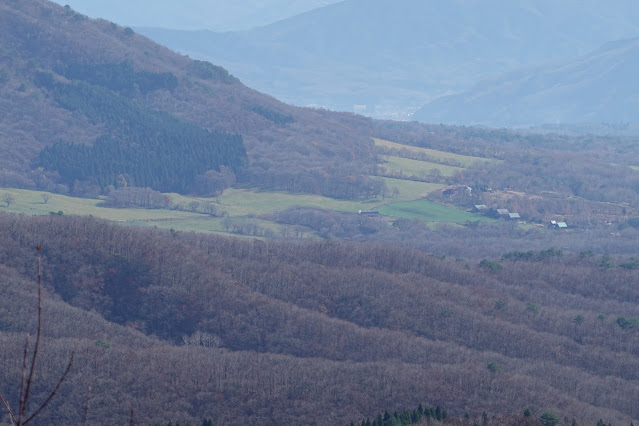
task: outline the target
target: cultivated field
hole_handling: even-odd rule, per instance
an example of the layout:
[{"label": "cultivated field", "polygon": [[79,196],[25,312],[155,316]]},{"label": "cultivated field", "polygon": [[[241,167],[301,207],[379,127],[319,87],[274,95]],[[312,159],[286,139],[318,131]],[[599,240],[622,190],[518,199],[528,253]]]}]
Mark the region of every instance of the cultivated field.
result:
[{"label": "cultivated field", "polygon": [[268,214],[294,207],[311,207],[346,212],[356,212],[360,210],[372,209],[384,203],[381,198],[364,201],[353,201],[339,200],[317,195],[305,194],[296,194],[281,192],[270,192],[251,189],[227,189],[220,197],[220,208],[227,211],[230,216],[240,216]]},{"label": "cultivated field", "polygon": [[395,197],[385,199],[384,205],[391,203],[417,200],[425,197],[432,192],[441,189],[447,185],[437,183],[415,181],[404,179],[381,177],[380,179],[384,181],[391,192],[396,188],[400,193]]},{"label": "cultivated field", "polygon": [[405,145],[381,139],[373,138],[375,145],[391,149],[402,150],[417,154],[423,154],[439,162],[446,164],[464,167],[468,167],[478,162],[495,162],[499,160],[476,157],[457,154],[426,148]]},{"label": "cultivated field", "polygon": [[422,199],[415,201],[396,203],[386,206],[380,207],[380,213],[384,215],[402,218],[414,218],[419,219],[425,222],[445,222],[462,224],[471,221],[475,221],[479,220],[483,221],[492,220],[483,216],[477,215]]},{"label": "cultivated field", "polygon": [[462,167],[452,166],[426,161],[417,160],[394,156],[381,156],[384,161],[380,166],[391,172],[400,172],[407,176],[415,176],[423,178],[430,175],[437,176],[452,177],[466,169]]}]

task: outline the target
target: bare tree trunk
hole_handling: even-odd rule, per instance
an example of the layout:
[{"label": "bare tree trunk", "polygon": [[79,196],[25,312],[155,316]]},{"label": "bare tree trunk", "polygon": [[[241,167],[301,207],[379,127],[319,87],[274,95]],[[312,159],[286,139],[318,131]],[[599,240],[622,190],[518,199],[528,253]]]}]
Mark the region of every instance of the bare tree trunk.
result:
[{"label": "bare tree trunk", "polygon": [[[30,395],[31,388],[34,380],[35,369],[41,337],[42,325],[42,285],[41,262],[41,247],[39,244],[36,249],[37,251],[37,265],[38,273],[37,277],[38,285],[38,319],[35,345],[31,361],[28,366],[27,363],[29,348],[29,337],[27,334],[23,356],[22,375],[20,388],[18,418],[14,414],[5,398],[0,393],[0,399],[3,403],[10,417],[11,425],[23,426],[28,423],[36,417],[48,404],[55,395],[71,369],[74,357],[74,353],[71,354],[70,360],[62,376],[47,398],[32,415],[25,419],[27,415],[26,410]],[[27,370],[30,371],[27,377]]]}]

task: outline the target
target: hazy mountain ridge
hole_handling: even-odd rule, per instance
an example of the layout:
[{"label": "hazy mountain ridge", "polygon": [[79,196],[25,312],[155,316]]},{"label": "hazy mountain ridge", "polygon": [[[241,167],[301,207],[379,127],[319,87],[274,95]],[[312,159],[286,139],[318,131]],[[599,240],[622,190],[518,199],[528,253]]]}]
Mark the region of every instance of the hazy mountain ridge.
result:
[{"label": "hazy mountain ridge", "polygon": [[635,77],[639,71],[639,63],[636,59],[639,53],[639,38],[610,42],[584,56],[533,68],[526,68],[478,83],[474,88],[464,93],[438,99],[428,104],[416,112],[412,118],[420,121],[431,122],[478,124],[493,126],[524,126],[547,124],[599,122],[616,123],[637,123],[639,119],[636,112],[639,105],[639,89]]},{"label": "hazy mountain ridge", "polygon": [[287,102],[302,105],[314,104],[341,110],[352,110],[355,105],[363,105],[356,110],[376,116],[388,116],[389,111],[410,111],[439,96],[468,89],[479,79],[521,67],[583,54],[608,41],[636,35],[639,9],[635,3],[624,0],[603,4],[595,1],[558,3],[545,0],[518,2],[495,0],[487,2],[443,2],[404,0],[389,5],[382,1],[348,0],[250,31],[221,34],[201,32],[190,34],[154,29],[141,29],[145,34],[179,51],[211,60],[226,67],[250,85]]},{"label": "hazy mountain ridge", "polygon": [[179,7],[175,2],[167,0],[155,0],[151,3],[139,0],[133,2],[126,0],[72,0],[68,1],[58,0],[59,5],[69,4],[72,8],[92,17],[109,19],[121,25],[136,26],[160,26],[165,28],[182,29],[208,29],[218,31],[240,30],[266,24],[298,14],[310,9],[337,2],[339,0],[271,0],[267,2],[256,0],[249,1],[245,0],[241,3],[200,1],[190,0]]}]

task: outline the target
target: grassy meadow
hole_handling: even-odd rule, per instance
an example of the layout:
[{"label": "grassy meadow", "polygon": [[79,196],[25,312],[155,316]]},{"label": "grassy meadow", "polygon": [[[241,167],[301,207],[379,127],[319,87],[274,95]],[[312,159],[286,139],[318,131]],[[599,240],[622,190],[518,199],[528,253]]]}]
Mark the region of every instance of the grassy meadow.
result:
[{"label": "grassy meadow", "polygon": [[[307,233],[303,228],[277,224],[261,217],[295,207],[317,208],[355,214],[358,210],[378,210],[388,218],[418,218],[426,222],[438,222],[461,223],[482,218],[463,211],[424,200],[429,193],[442,189],[447,185],[438,183],[415,181],[407,179],[371,176],[385,182],[391,195],[386,197],[378,197],[367,200],[340,200],[317,195],[232,188],[215,198],[193,197],[172,193],[168,194],[174,206],[187,206],[194,201],[213,204],[217,210],[217,216],[187,211],[183,207],[170,209],[114,208],[103,207],[103,200],[82,198],[31,190],[8,188],[0,188],[0,212],[33,215],[59,214],[88,215],[130,226],[147,226],[184,231],[215,233],[232,232],[233,228],[254,224],[274,236],[285,232],[288,227],[292,234]],[[385,162],[380,166],[403,176],[453,176],[465,168],[428,161],[423,161],[393,156],[383,156]],[[421,152],[438,161],[467,165],[488,160],[421,148],[407,146],[376,139],[376,144],[398,149],[407,149],[414,152]],[[8,207],[5,199],[9,200]]]},{"label": "grassy meadow", "polygon": [[375,145],[392,149],[403,150],[418,154],[423,154],[439,162],[446,164],[464,167],[468,167],[479,162],[496,162],[501,160],[490,159],[486,158],[462,155],[453,153],[425,148],[406,145],[376,138],[373,138]]},{"label": "grassy meadow", "polygon": [[381,179],[385,182],[388,188],[391,192],[395,187],[399,192],[399,194],[385,200],[384,205],[391,203],[417,200],[425,197],[430,193],[445,187],[446,185],[437,183],[425,182],[394,178],[382,177]]},{"label": "grassy meadow", "polygon": [[[365,201],[348,201],[307,194],[293,194],[243,189],[229,189],[216,199],[169,194],[173,203],[187,205],[190,201],[211,202],[217,207],[219,213],[224,212],[232,225],[254,224],[264,229],[269,229],[276,236],[286,226],[258,218],[262,215],[277,212],[293,207],[310,207],[355,213],[359,210],[379,210],[383,215],[391,217],[418,217],[427,222],[439,221],[461,223],[479,218],[472,214],[420,199],[429,193],[444,186],[439,184],[390,178],[379,178],[384,180],[389,188],[397,188],[399,192],[396,196]],[[80,215],[88,215],[130,226],[152,226],[165,229],[212,233],[227,233],[223,217],[213,217],[206,214],[169,209],[110,208],[102,206],[103,200],[81,198],[30,190],[7,188],[0,188],[0,212],[31,215],[63,214]],[[12,200],[7,208],[4,200],[5,195],[11,196]],[[46,204],[42,194],[48,197]],[[299,227],[291,227],[299,232]]]},{"label": "grassy meadow", "polygon": [[220,202],[219,207],[227,212],[229,216],[257,216],[284,210],[294,207],[308,207],[332,210],[343,212],[356,212],[360,210],[374,209],[383,204],[382,198],[362,201],[339,200],[317,195],[307,194],[297,194],[281,192],[260,191],[253,189],[227,189],[219,198]]},{"label": "grassy meadow", "polygon": [[442,205],[423,199],[414,201],[396,203],[381,207],[379,211],[383,215],[401,218],[415,218],[427,222],[446,222],[462,224],[468,221],[487,220],[492,220],[483,216],[477,215],[451,207]]},{"label": "grassy meadow", "polygon": [[426,177],[430,175],[442,176],[447,177],[452,177],[466,169],[462,167],[452,166],[432,162],[417,160],[394,156],[381,156],[384,161],[380,166],[392,172],[401,172],[406,176]]}]

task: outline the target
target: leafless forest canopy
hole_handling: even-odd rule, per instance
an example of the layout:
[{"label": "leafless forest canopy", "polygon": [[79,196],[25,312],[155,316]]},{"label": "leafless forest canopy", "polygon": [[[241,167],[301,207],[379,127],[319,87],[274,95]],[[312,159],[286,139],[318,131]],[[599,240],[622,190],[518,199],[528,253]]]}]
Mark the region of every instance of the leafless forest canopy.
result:
[{"label": "leafless forest canopy", "polygon": [[622,266],[628,259],[590,254],[575,255],[548,248],[530,255],[516,252],[481,261],[436,257],[396,245],[378,243],[245,241],[209,236],[120,227],[89,218],[42,217],[31,218],[2,215],[0,219],[0,260],[3,282],[0,311],[3,394],[17,396],[24,334],[34,332],[35,245],[42,244],[45,297],[45,335],[35,399],[56,379],[73,349],[77,357],[67,383],[42,416],[43,423],[81,423],[88,387],[92,388],[89,405],[91,420],[117,424],[125,422],[132,406],[140,422],[213,418],[217,422],[347,424],[387,410],[404,410],[422,404],[445,407],[451,417],[522,413],[527,407],[538,415],[548,410],[589,424],[601,418],[622,425],[639,416],[637,269]]}]

